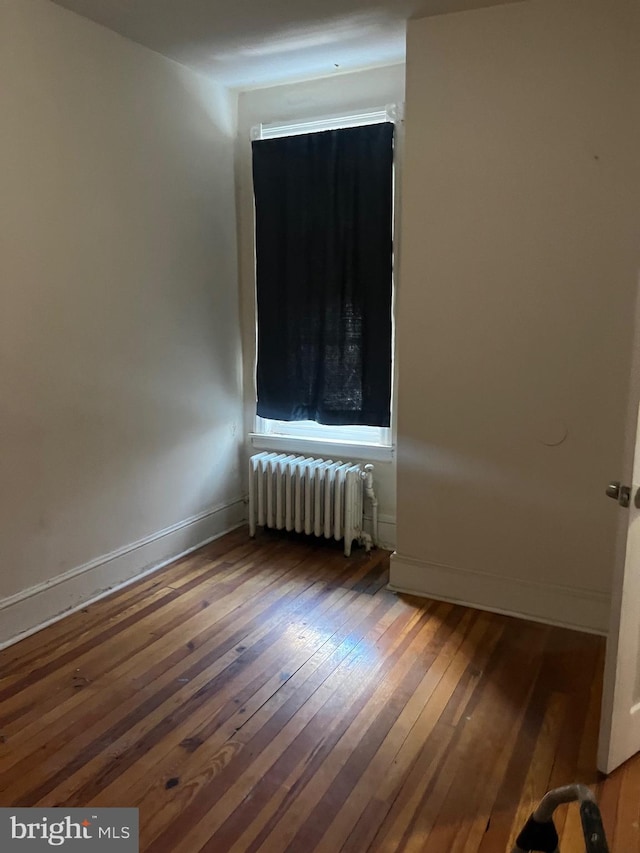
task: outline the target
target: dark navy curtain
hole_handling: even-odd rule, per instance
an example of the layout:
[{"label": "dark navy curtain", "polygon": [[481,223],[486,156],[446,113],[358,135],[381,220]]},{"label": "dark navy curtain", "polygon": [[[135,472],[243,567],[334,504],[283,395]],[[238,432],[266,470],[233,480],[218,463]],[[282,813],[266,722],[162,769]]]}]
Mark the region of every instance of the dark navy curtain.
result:
[{"label": "dark navy curtain", "polygon": [[323,424],[389,426],[392,358],[392,305],[393,124],[387,123],[252,142],[255,202],[258,348],[257,373],[258,415],[279,420],[313,420]]}]

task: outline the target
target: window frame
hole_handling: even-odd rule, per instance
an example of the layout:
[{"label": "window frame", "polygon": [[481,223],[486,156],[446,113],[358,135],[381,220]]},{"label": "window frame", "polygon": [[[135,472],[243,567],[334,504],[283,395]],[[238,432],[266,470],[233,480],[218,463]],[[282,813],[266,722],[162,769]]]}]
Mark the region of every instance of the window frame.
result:
[{"label": "window frame", "polygon": [[[374,461],[391,461],[395,452],[393,437],[395,433],[395,310],[396,288],[395,273],[396,267],[394,250],[394,266],[392,274],[392,371],[390,413],[391,424],[388,428],[356,425],[326,425],[311,421],[280,421],[263,418],[256,413],[254,400],[254,432],[248,434],[252,445],[256,450],[270,450],[287,449],[292,452],[328,454],[341,452],[362,459]],[[397,124],[401,110],[396,103],[351,113],[343,113],[306,120],[286,123],[281,122],[261,123],[251,128],[251,140],[271,139],[280,137],[388,122]],[[254,377],[257,366],[257,309],[254,313],[255,352]],[[395,232],[396,202],[396,165],[394,157],[394,193],[393,227]]]}]

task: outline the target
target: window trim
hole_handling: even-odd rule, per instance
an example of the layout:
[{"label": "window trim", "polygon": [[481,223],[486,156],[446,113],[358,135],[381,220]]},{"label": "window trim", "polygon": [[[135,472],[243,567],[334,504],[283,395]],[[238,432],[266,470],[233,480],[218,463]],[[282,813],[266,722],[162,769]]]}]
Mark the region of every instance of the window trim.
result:
[{"label": "window trim", "polygon": [[389,104],[382,107],[378,107],[353,113],[341,113],[302,121],[261,123],[251,128],[251,140],[263,140],[323,131],[368,125],[387,122],[397,123],[400,111],[397,104]]},{"label": "window trim", "polygon": [[356,459],[366,461],[391,462],[395,455],[395,446],[352,441],[346,442],[339,439],[328,439],[304,438],[285,435],[268,434],[254,432],[249,434],[249,439],[252,447],[256,450],[286,451],[300,454],[321,456],[325,458],[339,458]]}]

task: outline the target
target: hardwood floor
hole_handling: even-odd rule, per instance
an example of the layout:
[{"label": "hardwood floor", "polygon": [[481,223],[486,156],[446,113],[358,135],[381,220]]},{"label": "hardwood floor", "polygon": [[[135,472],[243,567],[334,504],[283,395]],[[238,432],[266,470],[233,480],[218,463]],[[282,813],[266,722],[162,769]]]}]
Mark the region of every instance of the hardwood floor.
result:
[{"label": "hardwood floor", "polygon": [[[384,551],[345,559],[339,547],[265,533],[252,542],[242,529],[0,653],[0,806],[136,806],[140,809],[141,849],[150,853],[198,853],[202,851],[289,853],[429,851],[497,853],[508,850],[535,803],[549,787],[579,780],[596,786],[612,851],[640,851],[640,759],[630,762],[603,782],[594,771],[604,643],[601,638],[393,593],[386,589],[388,556]],[[562,853],[584,850],[576,806],[557,813]]]}]

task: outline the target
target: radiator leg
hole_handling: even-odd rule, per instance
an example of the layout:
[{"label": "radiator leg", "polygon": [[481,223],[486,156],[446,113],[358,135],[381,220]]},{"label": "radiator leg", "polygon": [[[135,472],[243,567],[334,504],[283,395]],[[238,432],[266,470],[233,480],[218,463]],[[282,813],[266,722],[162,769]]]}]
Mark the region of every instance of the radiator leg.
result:
[{"label": "radiator leg", "polygon": [[349,539],[345,538],[344,551],[344,553],[346,557],[350,557],[352,548],[352,541]]},{"label": "radiator leg", "polygon": [[373,541],[371,535],[367,533],[363,532],[360,538],[360,543],[364,545],[366,552],[369,553],[373,546]]}]

